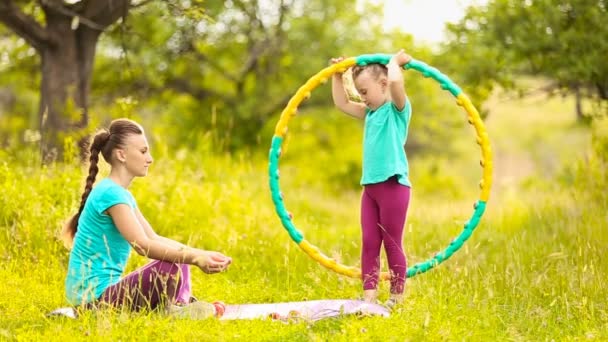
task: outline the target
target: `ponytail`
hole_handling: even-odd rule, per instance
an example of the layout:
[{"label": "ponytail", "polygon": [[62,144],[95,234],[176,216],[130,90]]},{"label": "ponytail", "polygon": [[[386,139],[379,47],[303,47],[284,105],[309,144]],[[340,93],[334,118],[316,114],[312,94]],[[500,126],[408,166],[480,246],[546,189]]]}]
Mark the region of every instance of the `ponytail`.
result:
[{"label": "ponytail", "polygon": [[64,245],[70,250],[72,246],[74,237],[78,227],[78,221],[86,203],[86,201],[92,189],[99,169],[98,166],[99,156],[109,140],[111,134],[105,130],[96,134],[90,148],[90,162],[89,173],[87,177],[85,186],[78,211],[75,215],[70,218],[64,226],[62,232],[62,240],[64,241]]},{"label": "ponytail", "polygon": [[99,170],[98,168],[99,154],[101,153],[105,161],[112,164],[112,151],[116,148],[124,146],[127,138],[130,134],[143,134],[143,128],[137,123],[128,119],[116,119],[111,122],[108,130],[104,129],[100,131],[94,136],[93,141],[90,147],[90,165],[84,191],[81,197],[80,205],[77,213],[67,221],[62,230],[61,237],[65,245],[68,249],[72,248],[74,237],[78,228],[78,222],[94,183]]}]

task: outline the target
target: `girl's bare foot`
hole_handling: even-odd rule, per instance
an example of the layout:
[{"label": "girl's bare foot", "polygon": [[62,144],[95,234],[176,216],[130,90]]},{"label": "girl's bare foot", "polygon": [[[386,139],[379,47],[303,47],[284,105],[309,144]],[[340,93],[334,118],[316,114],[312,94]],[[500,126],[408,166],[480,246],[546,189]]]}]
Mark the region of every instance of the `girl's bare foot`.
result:
[{"label": "girl's bare foot", "polygon": [[377,290],[364,290],[364,294],[363,299],[365,302],[372,303],[376,303],[377,301]]},{"label": "girl's bare foot", "polygon": [[391,294],[389,298],[385,303],[385,306],[392,308],[397,305],[402,303],[403,301],[403,294]]}]

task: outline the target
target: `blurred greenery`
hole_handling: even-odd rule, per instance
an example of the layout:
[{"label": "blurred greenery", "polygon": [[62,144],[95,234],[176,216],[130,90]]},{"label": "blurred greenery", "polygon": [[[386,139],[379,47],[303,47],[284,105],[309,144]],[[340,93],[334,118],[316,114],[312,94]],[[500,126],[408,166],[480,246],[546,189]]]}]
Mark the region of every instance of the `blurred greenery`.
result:
[{"label": "blurred greenery", "polygon": [[[504,87],[517,88],[517,77],[523,75],[532,75],[544,77],[553,81],[539,89],[550,94],[572,93],[576,95],[577,101],[575,111],[579,120],[588,121],[594,117],[608,115],[606,104],[608,100],[608,68],[605,61],[608,50],[608,28],[604,23],[608,21],[608,6],[605,1],[576,0],[572,1],[546,0],[519,1],[515,0],[493,0],[484,5],[470,7],[461,22],[447,25],[451,40],[446,45],[446,50],[450,55],[467,56],[460,64],[466,84],[479,84],[473,93],[479,102],[485,100],[496,82]],[[581,98],[594,99],[600,106],[594,110],[585,112],[581,107]],[[520,92],[526,88],[519,87]]]},{"label": "blurred greenery", "polygon": [[[303,82],[327,65],[329,58],[340,55],[353,56],[364,53],[391,52],[403,47],[416,58],[433,64],[437,61],[428,47],[414,47],[412,37],[397,31],[386,33],[382,31],[382,7],[361,2],[359,10],[353,10],[351,2],[316,1],[269,2],[263,6],[241,1],[204,3],[204,16],[184,14],[184,10],[194,5],[186,1],[152,2],[130,11],[128,18],[113,26],[102,36],[97,49],[89,109],[91,131],[99,124],[126,113],[112,109],[124,98],[134,103],[130,109],[145,123],[164,123],[155,127],[171,147],[193,148],[206,140],[205,135],[210,133],[217,149],[230,151],[267,144],[264,127],[274,121],[290,97]],[[0,116],[1,121],[15,116],[22,117],[20,126],[14,123],[2,125],[3,132],[13,133],[39,129],[39,119],[35,115],[36,94],[39,83],[38,58],[31,47],[2,27],[2,40],[7,47],[0,69],[4,77],[0,81],[0,90],[14,99]],[[448,141],[457,109],[450,98],[433,82],[413,76],[407,78],[409,95],[416,104],[415,110],[428,119],[414,121],[410,140],[412,149],[429,149],[430,154],[442,151],[445,147],[434,143],[439,135]],[[301,110],[313,109],[319,113],[333,110],[329,86],[318,89]]]},{"label": "blurred greenery", "polygon": [[[381,3],[365,1],[143,1],[103,33],[97,47],[88,109],[89,125],[62,135],[62,159],[42,166],[39,110],[42,62],[34,48],[0,24],[0,275],[5,281],[0,287],[0,340],[110,339],[115,340],[231,340],[235,339],[268,340],[608,340],[607,264],[602,262],[608,218],[608,105],[603,92],[606,88],[606,1],[539,0],[520,2],[500,0],[469,8],[462,21],[448,25],[450,40],[439,46],[425,46],[401,31],[383,31]],[[300,85],[328,64],[329,58],[402,49],[445,72],[466,91],[483,115],[493,150],[494,181],[488,207],[479,227],[460,251],[435,270],[408,281],[407,300],[387,318],[351,318],[287,325],[262,320],[249,322],[173,321],[162,315],[102,312],[86,314],[78,322],[45,318],[44,313],[64,305],[63,284],[68,254],[57,238],[61,224],[75,210],[83,187],[86,164],[79,163],[78,140],[114,118],[131,117],[145,126],[155,160],[149,177],[135,181],[132,190],[144,214],[160,234],[203,248],[216,249],[233,256],[235,263],[229,272],[211,277],[194,273],[195,295],[203,299],[239,303],[262,303],[329,298],[354,298],[360,295],[360,282],[333,274],[310,260],[288,237],[275,216],[267,185],[267,153],[281,110]],[[298,229],[325,253],[345,263],[357,266],[360,248],[359,215],[362,123],[338,112],[332,105],[329,84],[319,86],[291,121],[281,160],[281,188]],[[414,190],[403,241],[410,265],[427,259],[459,233],[478,197],[480,151],[473,130],[450,94],[414,71],[403,72],[414,114],[406,147]],[[40,22],[46,20],[37,1],[13,1]],[[142,265],[146,260],[133,254],[128,269]],[[381,298],[388,297],[388,286],[381,285]]]}]

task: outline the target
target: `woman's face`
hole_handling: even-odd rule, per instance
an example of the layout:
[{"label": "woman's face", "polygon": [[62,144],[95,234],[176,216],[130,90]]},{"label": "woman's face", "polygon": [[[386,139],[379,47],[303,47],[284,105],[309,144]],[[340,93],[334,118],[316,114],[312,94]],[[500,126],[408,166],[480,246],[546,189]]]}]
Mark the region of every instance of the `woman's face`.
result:
[{"label": "woman's face", "polygon": [[369,70],[363,70],[354,81],[356,90],[360,95],[366,106],[373,110],[375,110],[386,102],[387,97],[386,94],[387,79],[383,77],[377,77]]},{"label": "woman's face", "polygon": [[125,146],[122,150],[121,155],[123,159],[122,162],[131,175],[138,177],[142,177],[147,175],[149,167],[153,160],[147,140],[144,134],[129,134],[125,142]]}]

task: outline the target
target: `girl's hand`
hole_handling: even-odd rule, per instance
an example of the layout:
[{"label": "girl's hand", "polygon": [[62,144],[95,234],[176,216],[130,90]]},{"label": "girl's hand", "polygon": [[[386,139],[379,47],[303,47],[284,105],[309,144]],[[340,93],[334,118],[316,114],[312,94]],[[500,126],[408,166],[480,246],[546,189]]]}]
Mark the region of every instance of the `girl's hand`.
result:
[{"label": "girl's hand", "polygon": [[342,57],[339,57],[331,58],[330,61],[331,64],[336,64],[344,60],[346,58],[341,56]]},{"label": "girl's hand", "polygon": [[[330,60],[330,64],[335,64],[339,63],[345,59],[344,57],[338,57],[334,58],[331,58]],[[334,77],[341,77],[343,73],[339,72],[335,72],[337,73],[334,73]]]},{"label": "girl's hand", "polygon": [[194,265],[198,267],[204,272],[208,274],[218,273],[226,270],[233,260],[230,257],[226,256],[221,253],[213,251],[200,251],[194,261]]},{"label": "girl's hand", "polygon": [[403,49],[402,49],[394,55],[392,57],[390,62],[394,61],[397,65],[402,66],[408,63],[412,60],[411,56],[405,53]]}]

